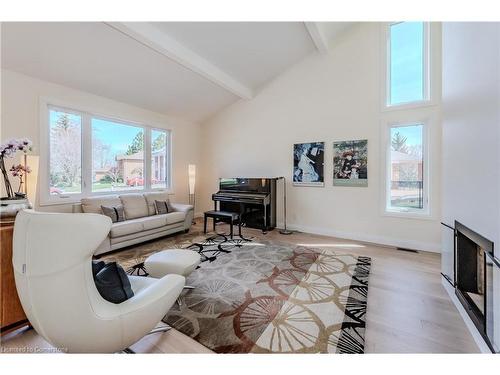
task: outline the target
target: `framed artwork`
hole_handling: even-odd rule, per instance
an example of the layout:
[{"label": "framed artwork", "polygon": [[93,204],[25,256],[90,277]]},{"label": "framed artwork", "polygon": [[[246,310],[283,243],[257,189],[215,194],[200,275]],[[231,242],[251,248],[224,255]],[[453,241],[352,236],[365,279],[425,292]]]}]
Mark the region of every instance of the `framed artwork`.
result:
[{"label": "framed artwork", "polygon": [[315,142],[311,143],[306,143],[294,144],[293,153],[294,162],[293,171],[293,184],[299,186],[324,186],[324,142]]},{"label": "framed artwork", "polygon": [[333,186],[349,186],[364,187],[368,186],[368,157],[367,140],[355,140],[351,141],[341,141],[333,143]]}]

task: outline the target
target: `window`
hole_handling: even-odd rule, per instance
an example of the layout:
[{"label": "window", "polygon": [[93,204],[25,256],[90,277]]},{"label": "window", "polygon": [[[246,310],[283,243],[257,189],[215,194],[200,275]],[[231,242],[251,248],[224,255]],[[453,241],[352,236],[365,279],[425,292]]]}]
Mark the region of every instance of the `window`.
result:
[{"label": "window", "polygon": [[92,192],[96,192],[134,190],[141,189],[144,185],[144,129],[140,127],[128,125],[113,121],[97,118],[92,118],[92,164],[93,168],[92,179]]},{"label": "window", "polygon": [[429,101],[429,65],[428,60],[429,38],[428,24],[423,22],[401,22],[388,25],[387,35],[388,39],[387,48],[387,73],[386,106],[395,106],[426,101]]},{"label": "window", "polygon": [[43,99],[41,103],[42,125],[40,165],[46,165],[47,174],[40,174],[41,204],[75,202],[85,196],[154,189],[167,189],[171,188],[170,173],[170,131],[92,114],[87,112],[54,105]]},{"label": "window", "polygon": [[82,191],[82,164],[81,160],[82,150],[82,120],[81,115],[54,109],[49,109],[49,131],[50,135],[49,156],[50,161],[49,194],[53,195],[64,194],[80,194]]},{"label": "window", "polygon": [[166,159],[167,160],[167,131],[153,129],[151,132],[151,186],[154,188],[165,188],[167,185],[166,175],[167,167]]},{"label": "window", "polygon": [[425,124],[421,123],[397,125],[391,125],[387,134],[387,170],[386,193],[386,211],[391,212],[402,212],[427,213],[427,170],[425,156],[426,145],[425,138]]}]

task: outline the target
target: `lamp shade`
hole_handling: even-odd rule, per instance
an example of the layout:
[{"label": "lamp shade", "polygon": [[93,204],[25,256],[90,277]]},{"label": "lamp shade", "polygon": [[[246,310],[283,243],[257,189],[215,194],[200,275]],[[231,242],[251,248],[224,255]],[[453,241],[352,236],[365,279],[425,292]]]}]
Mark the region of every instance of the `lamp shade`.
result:
[{"label": "lamp shade", "polygon": [[196,165],[192,164],[190,164],[188,165],[188,169],[189,189],[189,194],[192,195],[193,195],[195,191],[196,171]]}]

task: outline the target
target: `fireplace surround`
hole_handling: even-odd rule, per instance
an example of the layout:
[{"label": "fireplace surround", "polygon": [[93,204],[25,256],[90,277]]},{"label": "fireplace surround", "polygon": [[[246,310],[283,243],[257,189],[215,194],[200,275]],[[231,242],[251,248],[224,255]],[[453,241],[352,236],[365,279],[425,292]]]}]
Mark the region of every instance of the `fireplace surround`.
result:
[{"label": "fireplace surround", "polygon": [[457,221],[455,221],[454,281],[455,293],[465,310],[491,350],[495,353],[500,351],[500,263],[494,254],[494,243]]}]

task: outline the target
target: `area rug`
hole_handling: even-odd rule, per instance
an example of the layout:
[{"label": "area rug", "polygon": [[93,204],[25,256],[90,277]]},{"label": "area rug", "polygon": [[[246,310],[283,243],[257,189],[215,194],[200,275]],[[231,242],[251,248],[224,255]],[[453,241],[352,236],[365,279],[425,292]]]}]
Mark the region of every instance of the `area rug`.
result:
[{"label": "area rug", "polygon": [[217,353],[363,353],[368,283],[371,259],[367,257],[335,253],[328,249],[323,250],[267,241],[230,241],[226,236],[212,236],[183,247],[200,250],[206,261],[186,279],[186,284],[196,288],[183,293],[180,306],[173,306],[163,321]]}]

